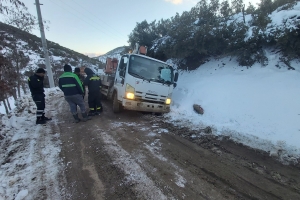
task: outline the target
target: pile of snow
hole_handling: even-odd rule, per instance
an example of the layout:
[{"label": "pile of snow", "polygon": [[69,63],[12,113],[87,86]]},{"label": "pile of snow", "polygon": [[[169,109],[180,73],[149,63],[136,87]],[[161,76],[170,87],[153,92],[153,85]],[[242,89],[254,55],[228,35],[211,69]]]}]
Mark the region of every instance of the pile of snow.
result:
[{"label": "pile of snow", "polygon": [[[173,92],[173,101],[170,113],[166,115],[171,122],[189,126],[193,129],[198,130],[204,127],[208,126],[212,127],[214,134],[228,136],[232,139],[248,146],[270,152],[270,155],[278,155],[283,161],[296,162],[300,155],[300,78],[300,63],[295,61],[290,64],[297,70],[287,70],[283,63],[280,63],[278,55],[267,52],[267,56],[269,59],[269,65],[265,67],[257,64],[248,69],[245,67],[238,66],[236,60],[228,58],[217,60],[211,60],[196,70],[187,72],[185,71],[180,74],[177,86]],[[204,115],[199,115],[193,109],[193,104],[200,104],[204,109]]]}]

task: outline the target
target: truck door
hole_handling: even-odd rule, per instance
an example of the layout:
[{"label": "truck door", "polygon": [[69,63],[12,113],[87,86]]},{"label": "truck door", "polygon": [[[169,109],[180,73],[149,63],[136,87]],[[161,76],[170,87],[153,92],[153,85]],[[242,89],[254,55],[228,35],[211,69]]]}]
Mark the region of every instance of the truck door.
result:
[{"label": "truck door", "polygon": [[118,99],[119,101],[123,101],[122,100],[125,94],[125,84],[124,86],[125,81],[126,71],[128,64],[128,55],[125,55],[121,57],[119,65],[117,71],[115,79],[115,87],[117,91]]}]

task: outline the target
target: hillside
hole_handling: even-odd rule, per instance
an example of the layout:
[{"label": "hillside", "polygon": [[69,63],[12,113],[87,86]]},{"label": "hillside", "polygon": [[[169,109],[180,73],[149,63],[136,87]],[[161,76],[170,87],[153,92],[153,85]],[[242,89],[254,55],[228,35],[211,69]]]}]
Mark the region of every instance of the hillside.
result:
[{"label": "hillside", "polygon": [[181,69],[196,69],[210,57],[235,56],[240,66],[245,66],[250,67],[257,63],[261,63],[262,67],[268,65],[269,60],[267,60],[266,49],[272,48],[277,52],[281,52],[281,60],[289,69],[291,60],[300,58],[300,2],[295,0],[275,0],[261,1],[255,7],[250,4],[246,9],[242,1],[234,1],[236,5],[230,4],[228,0],[221,3],[217,1],[204,1],[197,2],[199,3],[189,11],[179,14],[169,19],[150,22],[144,21],[138,23],[129,36],[129,41],[132,45],[138,42],[142,45],[148,46],[148,55],[163,60],[174,58]]},{"label": "hillside", "polygon": [[[13,102],[19,97],[28,92],[27,78],[33,74],[37,68],[41,67],[46,69],[44,55],[41,40],[39,37],[6,24],[0,22],[0,61],[1,65],[0,72],[0,107],[5,107],[6,114],[14,107]],[[55,85],[57,86],[59,77],[63,72],[63,66],[66,64],[70,64],[73,68],[80,67],[84,65],[91,68],[96,72],[100,66],[101,62],[96,59],[92,59],[87,56],[69,49],[51,41],[47,41],[50,64],[52,68],[53,76]],[[49,87],[49,82],[46,76],[44,83],[45,87]]]},{"label": "hillside", "polygon": [[[73,123],[71,114],[61,91],[57,88],[46,89],[47,108],[46,112],[54,119],[45,125],[32,126],[35,122],[34,104],[30,95],[23,95],[18,101],[16,109],[8,115],[3,116],[0,133],[0,163],[2,163],[0,178],[0,199],[126,199],[197,199],[291,199],[300,199],[300,156],[299,137],[300,97],[299,62],[291,62],[296,71],[273,67],[280,56],[269,51],[267,55],[273,63],[263,68],[258,64],[250,68],[239,67],[237,61],[229,57],[217,60],[211,60],[197,70],[191,71],[182,71],[177,86],[173,92],[171,113],[160,116],[125,110],[118,114],[113,113],[111,101],[103,100],[104,112],[99,116],[95,116],[87,122]],[[194,112],[192,104],[200,104],[204,109],[204,114],[200,115]]]},{"label": "hillside", "polygon": [[[5,58],[11,63],[15,63],[15,71],[21,70],[20,71],[23,80],[26,80],[26,76],[31,74],[36,68],[41,67],[45,68],[44,61],[43,51],[41,42],[40,38],[34,35],[24,31],[22,31],[14,27],[0,22],[0,50],[1,55]],[[87,56],[62,46],[54,42],[47,40],[47,44],[49,52],[50,61],[53,71],[54,79],[56,83],[63,68],[63,65],[67,63],[74,67],[85,65],[92,68],[99,68],[100,63],[97,59],[92,59]],[[17,67],[21,69],[16,70]]]},{"label": "hillside", "polygon": [[[73,123],[72,114],[61,90],[57,88],[45,88],[46,102],[46,115],[53,118],[44,125],[35,125],[35,105],[30,94],[22,94],[15,102],[15,108],[7,115],[0,114],[0,161],[1,165],[0,178],[0,199],[70,199],[74,200],[91,199],[181,199],[189,200],[200,199],[300,199],[300,85],[299,34],[288,37],[300,31],[300,2],[292,9],[275,11],[269,15],[270,24],[275,24],[263,33],[253,26],[244,28],[251,23],[251,15],[246,16],[246,26],[241,22],[236,24],[245,31],[239,38],[235,29],[231,29],[230,37],[238,41],[241,46],[230,53],[215,54],[212,49],[216,48],[212,42],[224,44],[212,36],[218,28],[208,30],[207,40],[200,40],[200,33],[193,32],[203,20],[190,29],[173,27],[177,35],[162,37],[152,46],[161,59],[178,64],[176,60],[185,60],[185,67],[176,66],[179,73],[179,78],[170,95],[172,99],[170,112],[159,116],[125,109],[118,113],[113,113],[112,100],[102,100],[104,111],[86,122]],[[36,66],[42,66],[43,60],[38,40],[20,39],[13,34],[0,30],[3,39],[0,52],[7,57],[0,57],[0,81],[10,80],[13,87],[17,87],[21,79],[15,75],[16,70],[20,70],[22,81]],[[95,69],[103,65],[107,57],[120,57],[128,48],[119,47],[99,57],[85,60],[72,51],[68,51],[56,44],[58,48],[51,47],[51,62],[57,65],[56,76],[61,72],[63,63],[68,61],[73,67],[85,64]],[[181,57],[171,52],[186,54],[188,50],[180,47],[188,47],[189,39],[186,35],[182,43],[167,43],[178,40],[180,31],[189,31],[196,36],[193,43],[206,50],[198,52],[199,59],[204,61],[201,65],[191,57]],[[260,37],[272,29],[274,33],[287,32],[289,26],[293,31],[277,40],[266,41],[263,46],[258,42],[267,39]],[[147,81],[135,76],[132,87]],[[201,114],[195,112],[194,105],[200,105],[205,111]],[[291,45],[291,49],[285,49],[278,43],[286,42]],[[8,59],[19,64],[12,66],[2,62]],[[242,19],[242,15],[233,15],[235,22]],[[241,61],[255,62],[251,65],[241,65]],[[236,52],[245,55],[243,60]],[[239,43],[231,43],[233,48]],[[36,50],[29,48],[35,44]],[[254,49],[246,48],[252,44]],[[87,95],[84,100],[88,106]],[[243,36],[251,40],[245,41]],[[7,77],[3,79],[3,71]],[[290,52],[293,48],[298,51]],[[53,50],[59,55],[55,56]],[[243,46],[245,51],[240,51]],[[175,21],[180,22],[179,17]],[[207,46],[201,46],[201,42]]]},{"label": "hillside", "polygon": [[103,55],[97,56],[99,57],[94,57],[94,59],[96,59],[103,63],[103,65],[105,64],[106,60],[107,57],[116,58],[118,58],[119,59],[123,54],[128,52],[129,48],[128,46],[124,46],[122,47],[118,47],[110,51]]}]

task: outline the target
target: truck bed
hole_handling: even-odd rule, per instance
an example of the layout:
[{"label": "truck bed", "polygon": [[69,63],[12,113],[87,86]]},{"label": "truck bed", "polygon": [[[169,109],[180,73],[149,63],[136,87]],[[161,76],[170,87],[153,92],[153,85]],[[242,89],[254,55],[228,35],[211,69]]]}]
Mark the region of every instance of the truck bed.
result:
[{"label": "truck bed", "polygon": [[103,74],[105,75],[100,75],[102,85],[101,89],[101,93],[108,98],[109,98],[110,93],[110,89],[111,89],[114,83],[115,76],[113,75],[108,74],[110,75]]}]

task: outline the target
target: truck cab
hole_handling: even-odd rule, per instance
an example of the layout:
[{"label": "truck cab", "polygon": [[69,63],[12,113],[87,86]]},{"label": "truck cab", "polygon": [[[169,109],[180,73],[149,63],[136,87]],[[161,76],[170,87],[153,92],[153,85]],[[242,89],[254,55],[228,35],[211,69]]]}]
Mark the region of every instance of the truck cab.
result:
[{"label": "truck cab", "polygon": [[134,54],[126,54],[121,57],[116,68],[115,73],[109,75],[107,74],[101,76],[102,83],[103,85],[101,90],[104,95],[113,100],[113,112],[119,112],[121,108],[128,110],[131,110],[160,113],[165,113],[170,111],[170,106],[172,99],[172,93],[175,86],[176,88],[176,82],[178,78],[178,73],[174,71],[173,67],[166,63],[142,54],[132,53]]}]

